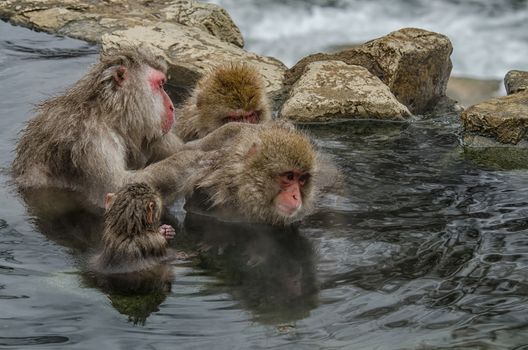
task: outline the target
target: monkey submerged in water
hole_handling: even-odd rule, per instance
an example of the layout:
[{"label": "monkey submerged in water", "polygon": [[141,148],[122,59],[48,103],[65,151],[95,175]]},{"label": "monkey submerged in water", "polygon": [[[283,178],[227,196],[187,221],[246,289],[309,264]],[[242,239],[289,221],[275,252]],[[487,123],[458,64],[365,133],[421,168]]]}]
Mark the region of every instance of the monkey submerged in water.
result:
[{"label": "monkey submerged in water", "polygon": [[[129,48],[102,54],[98,63],[93,66],[89,72],[62,95],[47,100],[38,107],[36,117],[29,121],[17,145],[13,168],[15,180],[21,190],[30,190],[49,187],[78,191],[87,197],[92,204],[100,205],[100,199],[107,193],[116,191],[126,183],[145,181],[145,177],[155,178],[157,174],[152,174],[147,165],[172,156],[171,167],[172,172],[183,171],[176,175],[181,183],[185,182],[187,171],[201,155],[199,151],[177,152],[183,143],[172,131],[174,119],[174,107],[164,88],[166,80],[166,62],[142,49]],[[177,186],[173,186],[174,192],[178,195]]]},{"label": "monkey submerged in water", "polygon": [[[321,172],[319,156],[308,137],[287,122],[269,122],[255,127],[237,128],[237,136],[219,151],[219,158],[208,171],[202,172],[195,184],[196,192],[188,198],[186,205],[188,211],[201,211],[225,218],[242,219],[246,221],[285,225],[301,219],[312,211],[315,199],[321,187],[334,180]],[[205,139],[213,137],[215,133],[208,135]],[[226,124],[223,129],[230,129]]]},{"label": "monkey submerged in water", "polygon": [[177,113],[174,131],[182,140],[186,142],[201,138],[225,124],[230,122],[259,123],[271,120],[271,110],[267,98],[262,77],[256,69],[248,65],[240,63],[229,63],[218,66],[199,80],[191,96]]},{"label": "monkey submerged in water", "polygon": [[171,239],[174,235],[174,230],[171,226],[165,225],[160,226],[160,219],[162,208],[162,202],[159,194],[150,186],[145,183],[136,183],[126,185],[115,194],[109,193],[105,199],[104,229],[102,240],[102,251],[91,259],[92,270],[102,273],[125,273],[133,271],[145,270],[154,267],[167,258],[167,239]]}]

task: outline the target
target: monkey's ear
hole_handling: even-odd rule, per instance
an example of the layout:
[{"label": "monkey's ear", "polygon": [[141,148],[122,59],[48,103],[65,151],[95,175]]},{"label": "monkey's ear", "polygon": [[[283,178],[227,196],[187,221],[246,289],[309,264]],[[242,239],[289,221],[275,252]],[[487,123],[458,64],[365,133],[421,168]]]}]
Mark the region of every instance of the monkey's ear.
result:
[{"label": "monkey's ear", "polygon": [[125,66],[121,65],[115,71],[113,75],[115,81],[118,86],[122,86],[127,77],[127,69]]},{"label": "monkey's ear", "polygon": [[148,203],[147,210],[147,222],[150,224],[152,224],[154,220],[154,214],[156,206],[155,202],[152,201]]},{"label": "monkey's ear", "polygon": [[107,193],[104,200],[104,206],[105,210],[108,210],[111,206],[113,203],[115,199],[115,193]]}]

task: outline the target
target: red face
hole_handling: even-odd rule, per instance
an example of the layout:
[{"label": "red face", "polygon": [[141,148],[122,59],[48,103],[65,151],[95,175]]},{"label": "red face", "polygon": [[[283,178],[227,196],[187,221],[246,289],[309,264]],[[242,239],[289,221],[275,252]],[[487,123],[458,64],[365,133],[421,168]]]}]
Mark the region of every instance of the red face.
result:
[{"label": "red face", "polygon": [[259,123],[260,118],[258,113],[254,111],[247,111],[243,110],[239,109],[241,110],[235,110],[228,113],[227,117],[224,118],[224,122],[228,123],[229,122],[242,122],[255,124]]},{"label": "red face", "polygon": [[287,216],[291,216],[301,208],[302,204],[302,199],[301,190],[306,184],[311,174],[293,170],[290,171],[286,172],[279,175],[279,182],[280,190],[275,200],[275,204],[279,212]]},{"label": "red face", "polygon": [[162,99],[163,106],[163,110],[161,114],[162,123],[161,125],[163,134],[169,132],[174,122],[174,107],[172,102],[170,98],[167,94],[164,88],[166,81],[166,77],[164,73],[155,69],[151,69],[148,76],[148,80],[152,89],[154,93],[160,95]]}]

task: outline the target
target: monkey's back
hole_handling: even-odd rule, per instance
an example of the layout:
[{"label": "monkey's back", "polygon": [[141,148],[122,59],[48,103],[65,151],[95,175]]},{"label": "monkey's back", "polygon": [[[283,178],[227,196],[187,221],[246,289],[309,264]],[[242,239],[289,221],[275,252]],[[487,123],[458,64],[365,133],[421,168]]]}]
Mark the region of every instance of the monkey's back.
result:
[{"label": "monkey's back", "polygon": [[58,185],[55,180],[80,179],[83,175],[79,160],[87,146],[90,135],[89,125],[90,115],[89,109],[84,111],[78,106],[68,111],[69,103],[63,104],[55,103],[52,99],[42,104],[37,110],[37,116],[28,122],[17,144],[15,158],[12,165],[15,178],[18,184],[24,187],[30,187],[42,185]]}]

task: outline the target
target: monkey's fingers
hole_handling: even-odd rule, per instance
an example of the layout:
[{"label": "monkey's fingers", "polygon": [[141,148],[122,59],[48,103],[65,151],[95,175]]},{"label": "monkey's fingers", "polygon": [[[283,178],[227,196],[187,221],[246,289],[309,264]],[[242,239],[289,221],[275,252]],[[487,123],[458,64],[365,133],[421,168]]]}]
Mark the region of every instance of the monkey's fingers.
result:
[{"label": "monkey's fingers", "polygon": [[166,239],[169,240],[169,239],[173,239],[175,235],[175,230],[172,226],[163,224],[165,225],[160,226],[159,231],[162,236]]}]

